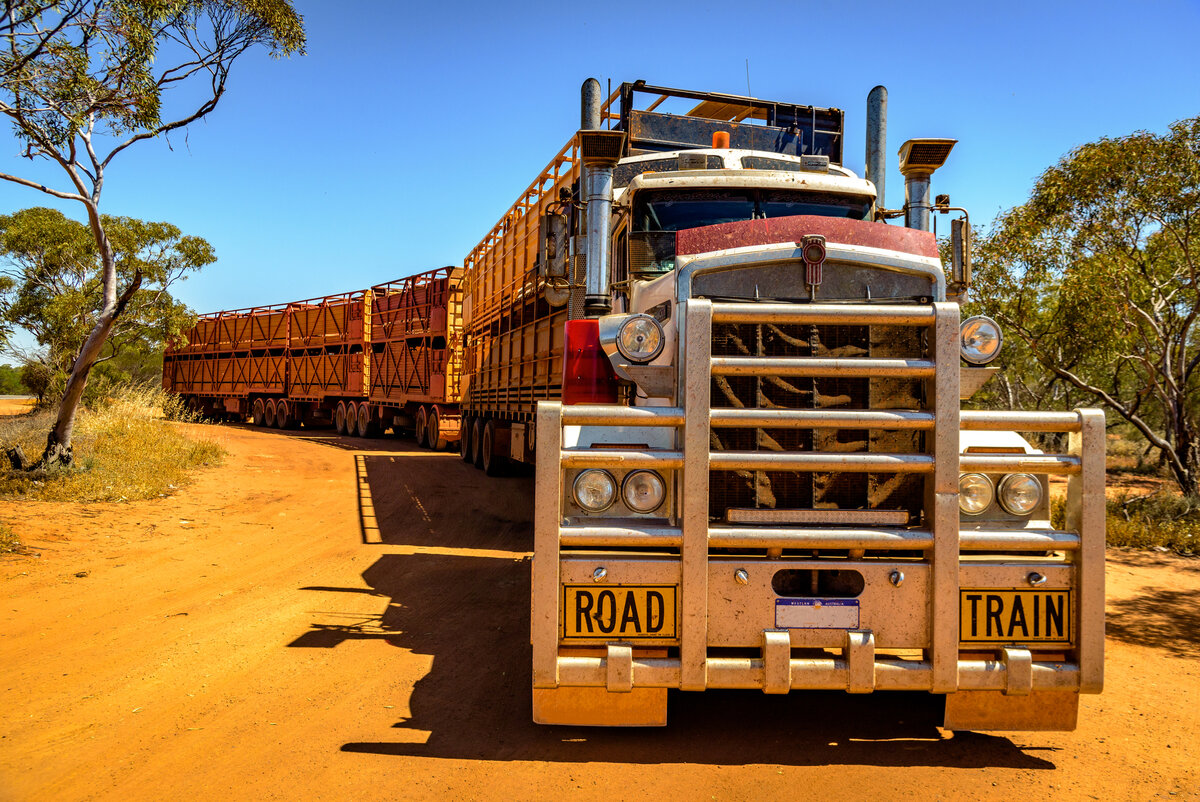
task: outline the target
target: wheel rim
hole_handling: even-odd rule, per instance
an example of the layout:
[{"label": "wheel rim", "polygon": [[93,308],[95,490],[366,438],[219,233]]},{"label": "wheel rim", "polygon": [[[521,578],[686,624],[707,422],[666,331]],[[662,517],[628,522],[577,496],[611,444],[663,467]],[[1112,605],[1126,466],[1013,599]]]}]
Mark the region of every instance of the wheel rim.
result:
[{"label": "wheel rim", "polygon": [[418,445],[426,445],[427,423],[427,412],[426,407],[422,406],[417,411],[414,428],[415,439]]}]

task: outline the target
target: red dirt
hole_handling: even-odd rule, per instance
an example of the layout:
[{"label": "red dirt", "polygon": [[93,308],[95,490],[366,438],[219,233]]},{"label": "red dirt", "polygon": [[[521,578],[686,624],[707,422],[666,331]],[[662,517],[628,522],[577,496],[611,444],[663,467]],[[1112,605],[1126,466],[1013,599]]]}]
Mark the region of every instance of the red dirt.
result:
[{"label": "red dirt", "polygon": [[229,459],[171,498],[127,504],[0,503],[0,515],[38,556],[0,557],[5,602],[0,611],[0,799],[216,799],[628,798],[1017,799],[1056,796],[1105,800],[1197,795],[1200,782],[1195,756],[1200,720],[1200,560],[1158,554],[1110,552],[1107,691],[1082,700],[1078,732],[1004,734],[942,732],[938,700],[925,695],[800,693],[775,698],[751,691],[672,695],[667,729],[617,731],[535,726],[530,720],[528,598],[532,481],[526,477],[490,481],[452,455],[417,450],[408,441],[347,439],[320,432],[283,434],[236,427],[203,427],[229,450]]}]

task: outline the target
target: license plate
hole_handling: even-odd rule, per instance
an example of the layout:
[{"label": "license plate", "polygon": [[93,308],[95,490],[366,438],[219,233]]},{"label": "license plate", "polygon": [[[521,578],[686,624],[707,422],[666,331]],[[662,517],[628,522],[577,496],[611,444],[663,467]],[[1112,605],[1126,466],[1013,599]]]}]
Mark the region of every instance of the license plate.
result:
[{"label": "license plate", "polygon": [[563,640],[659,641],[676,639],[676,603],[677,585],[634,585],[600,586],[594,585],[563,585]]},{"label": "license plate", "polygon": [[860,624],[860,607],[858,599],[824,598],[782,598],[775,601],[775,624],[777,628],[796,629],[857,629]]},{"label": "license plate", "polygon": [[1070,589],[960,589],[960,642],[970,644],[1012,643],[1067,644],[1071,642],[1072,602]]}]

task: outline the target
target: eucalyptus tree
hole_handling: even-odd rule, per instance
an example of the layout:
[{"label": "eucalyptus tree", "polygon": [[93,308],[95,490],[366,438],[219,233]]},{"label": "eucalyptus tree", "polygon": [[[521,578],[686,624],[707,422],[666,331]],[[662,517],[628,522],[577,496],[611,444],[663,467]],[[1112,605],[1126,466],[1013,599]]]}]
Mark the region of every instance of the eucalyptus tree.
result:
[{"label": "eucalyptus tree", "polygon": [[[54,371],[65,375],[74,365],[104,306],[98,253],[90,228],[56,210],[38,207],[0,217],[0,275],[7,280],[7,289],[0,284],[0,322],[18,325],[32,333],[40,346],[46,348],[46,362]],[[101,221],[113,251],[118,283],[127,287],[140,275],[140,285],[110,329],[103,348],[93,365],[130,353],[154,352],[175,337],[194,319],[186,305],[172,297],[172,285],[216,260],[212,247],[203,239],[185,235],[173,224],[101,215]]]},{"label": "eucalyptus tree", "polygon": [[[5,0],[0,25],[0,114],[8,119],[20,148],[19,156],[57,166],[64,184],[51,187],[37,175],[15,169],[0,171],[0,178],[83,206],[97,253],[101,304],[92,327],[71,368],[57,415],[39,465],[71,464],[74,418],[90,371],[118,319],[123,314],[146,277],[138,268],[122,281],[112,240],[100,209],[103,188],[115,159],[128,148],[183,128],[213,112],[224,94],[233,63],[250,49],[263,48],[276,57],[303,53],[305,39],[302,18],[287,0]],[[163,112],[182,105],[178,113]]]},{"label": "eucalyptus tree", "polygon": [[1166,134],[1139,132],[1120,138],[1104,139],[1077,148],[1040,176],[1029,201],[1000,217],[991,235],[982,241],[977,260],[976,302],[1019,340],[1021,352],[1047,372],[1051,380],[1068,384],[1074,394],[1094,399],[1127,421],[1161,451],[1175,481],[1185,493],[1195,496],[1200,488],[1200,192],[1200,117],[1174,123]]}]

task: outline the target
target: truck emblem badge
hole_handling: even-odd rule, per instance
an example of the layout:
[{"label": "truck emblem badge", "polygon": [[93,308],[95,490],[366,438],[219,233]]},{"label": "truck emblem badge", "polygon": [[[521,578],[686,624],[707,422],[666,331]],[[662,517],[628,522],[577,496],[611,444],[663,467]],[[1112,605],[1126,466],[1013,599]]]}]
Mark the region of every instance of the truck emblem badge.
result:
[{"label": "truck emblem badge", "polygon": [[822,281],[822,266],[826,256],[826,241],[824,236],[818,235],[808,235],[803,238],[801,245],[801,253],[806,265],[806,284],[813,287],[820,285]]}]

